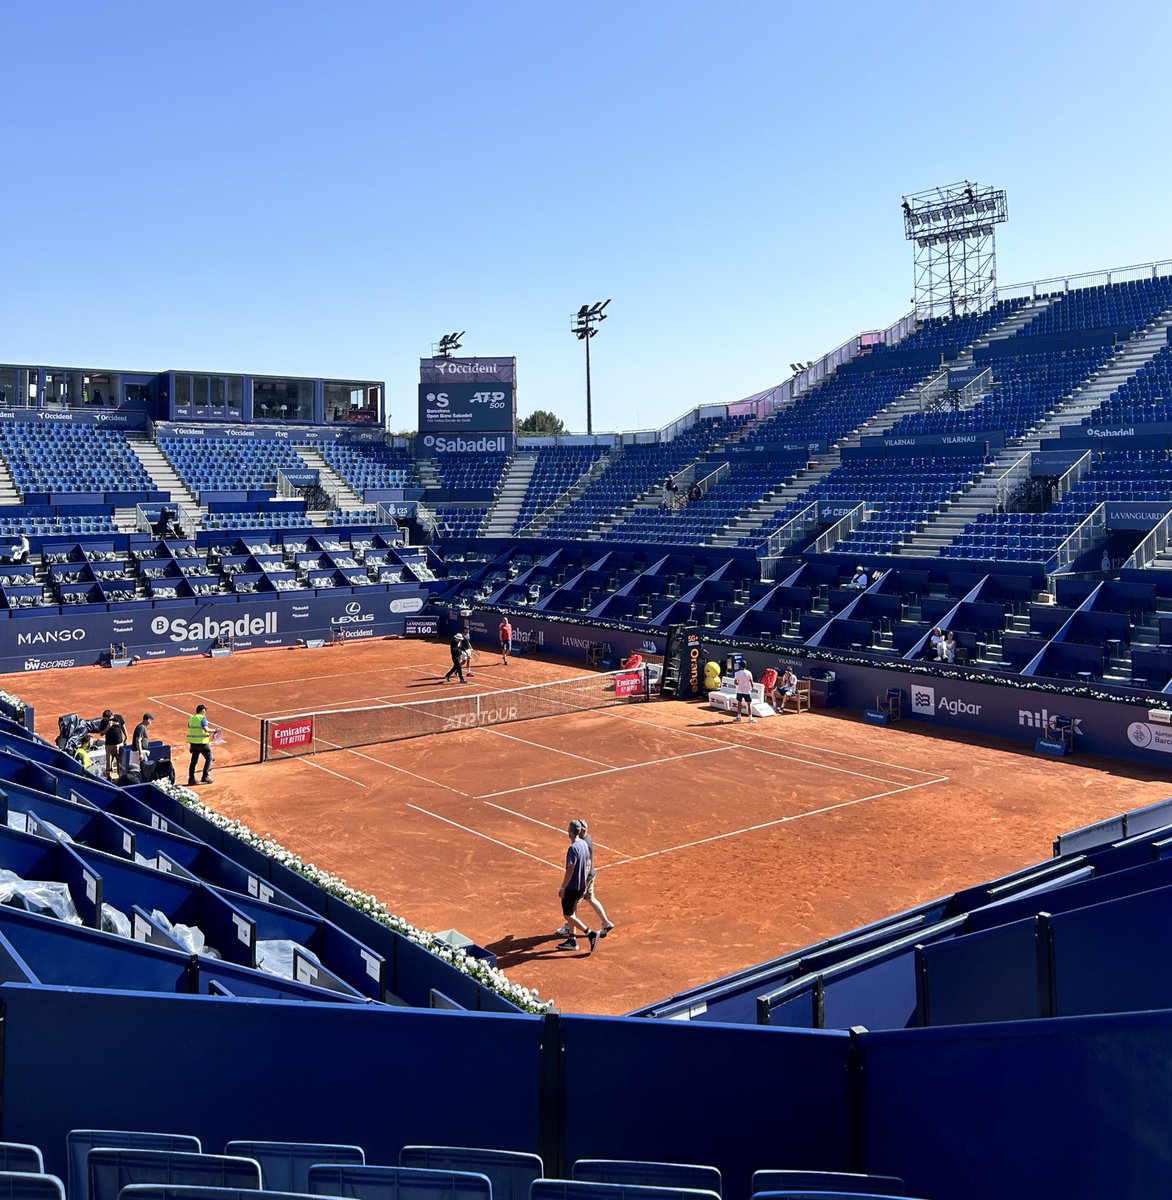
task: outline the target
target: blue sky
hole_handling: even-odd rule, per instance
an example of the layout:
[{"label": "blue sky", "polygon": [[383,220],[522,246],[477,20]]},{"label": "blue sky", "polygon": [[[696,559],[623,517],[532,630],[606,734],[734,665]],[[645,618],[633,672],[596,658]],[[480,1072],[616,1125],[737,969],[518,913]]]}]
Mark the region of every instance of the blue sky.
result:
[{"label": "blue sky", "polygon": [[1172,6],[1156,0],[947,6],[912,0],[896,5],[631,0],[580,5],[522,0],[493,3],[84,2],[0,4],[4,94],[0,133],[7,170],[0,205],[5,284],[0,289],[0,361],[136,369],[184,368],[386,379],[393,429],[414,428],[418,361],[444,331],[467,330],[464,353],[517,355],[520,413],[549,408],[573,430],[585,429],[583,346],[568,331],[578,305],[611,297],[610,317],[592,345],[595,430],[661,426],[698,403],[731,401],[782,381],[792,360],[818,357],[859,331],[887,326],[911,308],[914,260],[900,220],[901,196],[967,178],[1008,190],[1010,221],[998,230],[998,279],[1004,284],[1172,258],[1164,56],[1172,29]]}]

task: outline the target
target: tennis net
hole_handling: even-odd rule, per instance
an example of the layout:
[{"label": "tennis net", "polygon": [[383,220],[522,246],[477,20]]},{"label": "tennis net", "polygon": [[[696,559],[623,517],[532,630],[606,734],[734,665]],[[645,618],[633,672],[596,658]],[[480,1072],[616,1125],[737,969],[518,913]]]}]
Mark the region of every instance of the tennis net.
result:
[{"label": "tennis net", "polygon": [[646,665],[633,669],[585,675],[575,678],[484,693],[465,693],[433,699],[357,708],[327,710],[261,720],[261,762],[270,761],[454,731],[605,708],[649,697],[649,670]]}]

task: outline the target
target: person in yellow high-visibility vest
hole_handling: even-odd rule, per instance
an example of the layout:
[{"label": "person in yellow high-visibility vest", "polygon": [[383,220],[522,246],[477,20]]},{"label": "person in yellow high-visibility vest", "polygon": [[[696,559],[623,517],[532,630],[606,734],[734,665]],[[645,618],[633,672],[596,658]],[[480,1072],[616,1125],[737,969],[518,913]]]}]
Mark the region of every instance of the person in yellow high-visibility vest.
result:
[{"label": "person in yellow high-visibility vest", "polygon": [[190,749],[190,761],[187,786],[193,788],[196,784],[196,772],[197,764],[202,758],[203,767],[201,783],[210,785],[213,781],[210,773],[212,761],[211,743],[212,735],[218,732],[210,727],[206,715],[206,706],[200,703],[188,720],[186,739]]}]

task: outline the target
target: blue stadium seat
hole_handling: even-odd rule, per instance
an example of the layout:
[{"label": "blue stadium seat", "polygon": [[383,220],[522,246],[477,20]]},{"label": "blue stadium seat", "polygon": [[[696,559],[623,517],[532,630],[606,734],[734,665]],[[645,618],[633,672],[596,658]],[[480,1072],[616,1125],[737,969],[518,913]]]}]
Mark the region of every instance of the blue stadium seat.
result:
[{"label": "blue stadium seat", "polygon": [[61,1181],[58,1177],[49,1174],[11,1171],[0,1171],[0,1200],[65,1200],[65,1191]]},{"label": "blue stadium seat", "polygon": [[484,1174],[387,1166],[312,1166],[309,1171],[310,1191],[313,1195],[341,1197],[351,1200],[492,1200],[492,1186]]},{"label": "blue stadium seat", "polygon": [[124,1186],[136,1183],[160,1183],[189,1184],[257,1190],[261,1188],[261,1172],[259,1164],[249,1159],[181,1151],[96,1147],[87,1154],[87,1169],[89,1184],[89,1200],[117,1200]]},{"label": "blue stadium seat", "polygon": [[803,1189],[846,1194],[862,1194],[875,1193],[893,1196],[906,1196],[906,1184],[899,1177],[824,1171],[776,1170],[759,1170],[753,1173],[751,1189],[754,1200],[759,1196]]},{"label": "blue stadium seat", "polygon": [[574,1163],[571,1173],[574,1180],[619,1184],[632,1184],[709,1191],[721,1195],[721,1175],[717,1168],[703,1165],[679,1164],[634,1160],[580,1159]]},{"label": "blue stadium seat", "polygon": [[365,1164],[364,1150],[358,1145],[240,1140],[228,1142],[224,1149],[224,1155],[254,1159],[261,1165],[263,1189],[291,1192],[308,1192],[308,1169],[315,1164]]},{"label": "blue stadium seat", "polygon": [[399,1166],[404,1167],[478,1173],[488,1178],[492,1188],[492,1200],[528,1200],[530,1185],[535,1180],[543,1177],[544,1169],[541,1157],[530,1153],[489,1149],[415,1145],[403,1147],[399,1155]]},{"label": "blue stadium seat", "polygon": [[69,1200],[89,1200],[89,1182],[87,1159],[89,1151],[97,1147],[136,1149],[152,1149],[201,1153],[202,1148],[199,1138],[191,1135],[143,1131],[77,1129],[69,1132],[66,1139],[67,1155],[67,1179]]}]

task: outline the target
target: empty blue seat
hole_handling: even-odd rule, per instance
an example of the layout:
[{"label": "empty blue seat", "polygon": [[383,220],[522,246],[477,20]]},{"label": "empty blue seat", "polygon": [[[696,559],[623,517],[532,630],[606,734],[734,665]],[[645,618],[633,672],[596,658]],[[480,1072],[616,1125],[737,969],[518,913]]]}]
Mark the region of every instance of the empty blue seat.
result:
[{"label": "empty blue seat", "polygon": [[721,1193],[721,1174],[717,1168],[704,1165],[667,1163],[636,1160],[580,1159],[574,1163],[571,1173],[573,1179],[618,1184],[636,1184],[663,1187],[696,1189]]},{"label": "empty blue seat", "polygon": [[389,1166],[317,1165],[309,1169],[309,1189],[312,1194],[348,1198],[352,1200],[492,1200],[492,1189],[488,1178],[484,1174]]},{"label": "empty blue seat", "polygon": [[69,1200],[89,1200],[87,1158],[90,1150],[99,1147],[201,1152],[202,1148],[199,1138],[191,1135],[138,1131],[79,1129],[67,1133],[67,1179]]},{"label": "empty blue seat", "polygon": [[56,1176],[38,1173],[10,1171],[0,1171],[0,1200],[65,1200],[65,1191],[60,1179]]},{"label": "empty blue seat", "polygon": [[365,1164],[365,1152],[357,1145],[340,1144],[237,1140],[226,1143],[224,1155],[254,1159],[261,1165],[263,1189],[291,1192],[308,1192],[308,1168],[317,1164]]},{"label": "empty blue seat", "polygon": [[45,1171],[41,1150],[37,1146],[24,1143],[0,1142],[0,1171],[41,1174]]},{"label": "empty blue seat", "polygon": [[217,1155],[207,1155],[194,1152],[96,1147],[87,1154],[87,1166],[90,1200],[117,1200],[123,1187],[137,1183],[171,1183],[258,1190],[262,1187],[260,1166],[255,1160]]},{"label": "empty blue seat", "polygon": [[531,1182],[544,1176],[543,1162],[539,1155],[525,1152],[441,1146],[414,1145],[401,1148],[398,1164],[403,1167],[479,1173],[489,1178],[492,1189],[492,1200],[528,1200]]},{"label": "empty blue seat", "polygon": [[874,1193],[902,1196],[906,1195],[906,1185],[900,1177],[825,1171],[776,1170],[757,1170],[753,1175],[751,1189],[754,1199],[760,1194],[771,1194],[802,1189],[844,1193]]},{"label": "empty blue seat", "polygon": [[530,1200],[719,1200],[717,1193],[707,1190],[654,1186],[637,1184],[603,1183],[590,1181],[541,1179],[531,1185]]}]

